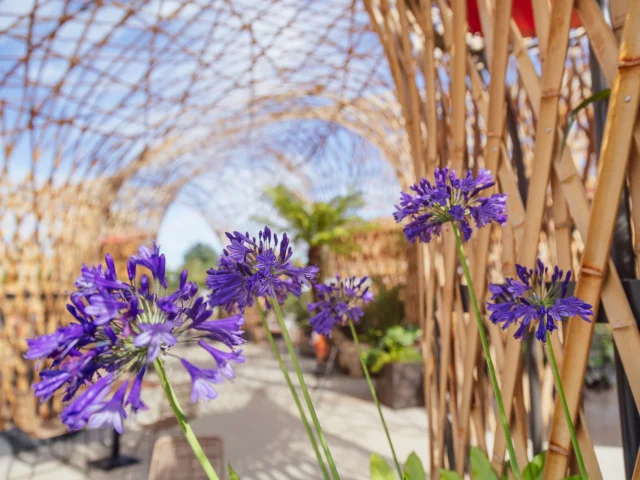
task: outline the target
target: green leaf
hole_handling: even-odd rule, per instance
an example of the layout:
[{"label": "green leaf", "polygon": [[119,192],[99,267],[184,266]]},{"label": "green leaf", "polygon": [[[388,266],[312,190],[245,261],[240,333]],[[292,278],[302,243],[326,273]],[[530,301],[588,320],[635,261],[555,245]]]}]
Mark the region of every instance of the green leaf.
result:
[{"label": "green leaf", "polygon": [[231,463],[229,461],[228,466],[228,480],[240,480],[240,478],[238,474],[236,473],[232,467]]},{"label": "green leaf", "polygon": [[608,88],[595,93],[590,97],[586,99],[582,102],[575,108],[571,111],[567,119],[565,130],[562,141],[561,146],[560,152],[562,153],[566,145],[566,142],[570,131],[576,119],[579,112],[591,104],[601,100],[608,99],[612,91]]},{"label": "green leaf", "polygon": [[381,456],[372,453],[370,461],[370,476],[371,480],[396,480],[393,469],[391,468]]},{"label": "green leaf", "polygon": [[440,471],[440,476],[441,480],[463,480],[463,479],[458,473],[454,471],[450,471],[442,469]]},{"label": "green leaf", "polygon": [[489,461],[482,450],[477,447],[472,447],[470,451],[471,477],[475,480],[498,480],[497,474],[493,470]]},{"label": "green leaf", "polygon": [[405,463],[403,472],[405,480],[426,480],[426,474],[420,459],[413,451],[408,457]]},{"label": "green leaf", "polygon": [[538,480],[542,479],[543,472],[546,456],[546,451],[537,454],[525,468],[523,472],[523,480]]}]

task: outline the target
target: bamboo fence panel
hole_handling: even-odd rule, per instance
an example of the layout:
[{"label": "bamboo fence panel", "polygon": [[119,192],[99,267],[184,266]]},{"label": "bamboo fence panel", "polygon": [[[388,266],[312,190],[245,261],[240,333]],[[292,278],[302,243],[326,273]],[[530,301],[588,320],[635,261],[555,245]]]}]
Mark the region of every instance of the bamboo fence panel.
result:
[{"label": "bamboo fence panel", "polygon": [[[567,155],[567,149],[563,153],[563,158],[564,164],[567,169],[573,171],[573,166],[571,158]],[[587,463],[591,465],[597,464],[593,453],[593,448],[592,448],[586,450],[591,452],[588,456]],[[523,72],[527,72],[531,71],[531,68],[525,68],[527,67],[526,63],[528,59],[520,56],[518,60],[521,60],[520,67],[524,66]],[[531,78],[524,82],[526,86],[535,92],[537,89],[535,84]],[[582,210],[577,215],[583,215],[582,218],[586,218],[584,216],[588,211],[588,207],[584,207],[586,208]],[[562,133],[560,131],[557,135],[557,137],[561,137]],[[592,475],[596,475],[596,470],[592,471]],[[625,294],[620,290],[620,293]],[[581,188],[581,184],[580,186],[577,188]],[[574,218],[576,215],[574,213]],[[515,37],[517,38],[517,34]],[[622,288],[620,284],[620,288]]]},{"label": "bamboo fence panel", "polygon": [[[589,222],[591,227],[588,231],[575,295],[598,308],[612,239],[615,216],[618,207],[617,202],[607,201],[613,198],[618,198],[622,190],[638,109],[640,90],[638,78],[640,51],[640,39],[637,34],[640,24],[640,6],[636,3],[630,5],[625,24],[618,65],[618,75],[612,89],[611,102],[604,133],[599,172],[599,177]],[[576,417],[582,390],[581,382],[586,368],[587,356],[594,324],[581,323],[575,318],[571,318],[569,325],[562,376],[567,395],[567,400],[572,417]],[[545,478],[556,478],[564,473],[567,467],[566,452],[570,451],[568,432],[561,416],[560,405],[556,404],[550,440],[550,449],[545,467]],[[612,316],[612,322],[617,322],[616,317]],[[619,326],[612,323],[614,330]]]},{"label": "bamboo fence panel", "polygon": [[[615,83],[617,66],[614,59],[618,57],[618,43],[614,32],[610,30],[604,19],[603,15],[598,6],[593,0],[581,0],[577,4],[577,10],[588,34],[591,39],[594,51],[607,82],[612,85]],[[631,148],[631,155],[629,161],[629,179],[632,205],[640,205],[640,124],[636,123],[633,130],[633,140]],[[640,348],[640,344],[637,340],[637,332],[626,324],[624,336],[614,330],[614,337],[624,363],[630,370],[633,361],[631,352]],[[637,405],[640,405],[640,379],[631,370],[628,375]],[[630,318],[632,314],[630,308],[624,302],[622,307],[625,311],[625,318]],[[637,222],[639,209],[635,208],[632,215],[636,228],[639,224]],[[603,290],[603,302],[606,306]]]},{"label": "bamboo fence panel", "polygon": [[[537,112],[540,107],[537,106],[541,95],[540,81],[537,76],[526,51],[522,47],[522,40],[517,29],[515,22],[511,21],[511,27],[509,30],[509,39],[512,44],[514,57],[519,60],[519,67],[522,81],[526,84],[529,95],[529,100],[534,112]],[[557,238],[560,243],[560,248],[564,253],[561,255],[565,255],[570,241],[569,233],[571,228],[570,221],[567,217],[567,207],[562,195],[556,195],[554,203],[554,209],[559,213],[557,214],[566,220],[558,222]],[[486,114],[486,107],[483,106],[483,102],[486,103],[487,93],[478,89],[478,78],[471,73],[471,68],[474,62],[467,58],[467,72],[470,76],[471,92],[471,96],[479,112],[482,114],[483,110]],[[452,15],[445,7],[442,2],[439,2],[442,17],[445,28],[443,32],[443,37],[445,41],[444,45],[447,45],[446,37],[452,37],[448,34],[447,23],[451,21]],[[563,154],[562,159],[557,162],[553,160],[554,151],[553,146],[549,149],[548,157],[549,167],[552,163],[556,164],[556,170],[562,171],[563,166],[562,161],[572,161],[570,154]],[[498,172],[502,182],[508,185],[508,179],[514,176],[509,177],[509,171],[504,171],[502,167]],[[559,142],[559,132],[556,127],[557,123],[554,123],[554,128],[544,133],[552,133],[551,138]],[[581,431],[584,443],[588,450],[589,439],[587,430]],[[554,175],[553,181],[555,185],[552,191],[557,192],[561,190],[565,191],[564,184],[562,188],[558,185],[557,179]],[[460,424],[460,428],[463,429],[464,416],[461,417],[459,410],[456,416],[456,423]],[[552,101],[555,105],[556,110],[551,116],[554,121],[557,117],[558,109],[558,104],[557,99]],[[524,236],[520,223],[515,227],[519,227],[520,237],[531,238],[525,234]],[[558,92],[560,87],[559,83],[562,77],[562,73],[555,76],[558,83]],[[541,212],[539,216],[541,220],[542,214],[542,206],[544,202],[539,202]],[[573,211],[579,210],[582,207],[573,205]],[[572,180],[570,176],[562,178],[562,181]],[[464,381],[462,385],[463,391],[468,388]],[[491,15],[486,15],[486,11],[484,17],[491,21]],[[568,26],[567,24],[565,39],[568,39]],[[588,212],[588,203],[586,209],[582,208],[582,213]],[[457,447],[456,452],[459,457],[461,449]],[[448,318],[446,308],[444,307],[445,318]],[[466,340],[465,342],[465,349],[470,345]],[[534,257],[537,249],[537,241],[535,244]],[[582,183],[579,184],[580,191],[583,191]],[[477,257],[477,249],[474,248],[474,252]],[[491,141],[487,134],[487,142]],[[511,188],[513,188],[513,180],[511,180]],[[564,48],[559,48],[560,51],[564,52]],[[512,214],[513,209],[510,207],[510,213]],[[445,289],[448,284],[448,282],[445,282]],[[464,442],[460,437],[458,441]],[[475,384],[467,380],[467,383]],[[559,93],[554,96],[559,97]],[[484,160],[486,163],[486,154]],[[546,184],[543,189],[546,190]],[[486,26],[487,20],[484,21]],[[454,156],[457,154],[454,151]],[[557,203],[558,208],[555,207]],[[526,56],[526,62],[524,59]],[[468,360],[467,357],[463,357]],[[562,64],[563,62],[558,62]]]}]

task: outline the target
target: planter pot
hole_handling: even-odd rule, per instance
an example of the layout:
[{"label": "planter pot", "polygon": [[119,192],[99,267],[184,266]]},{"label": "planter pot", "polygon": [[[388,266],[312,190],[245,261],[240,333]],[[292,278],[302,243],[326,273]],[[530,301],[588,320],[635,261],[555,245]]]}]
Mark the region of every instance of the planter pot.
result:
[{"label": "planter pot", "polygon": [[423,366],[422,362],[412,362],[410,363],[394,363],[385,365],[382,370],[379,377],[376,382],[376,392],[381,403],[392,408],[397,409],[424,406],[423,378]]}]

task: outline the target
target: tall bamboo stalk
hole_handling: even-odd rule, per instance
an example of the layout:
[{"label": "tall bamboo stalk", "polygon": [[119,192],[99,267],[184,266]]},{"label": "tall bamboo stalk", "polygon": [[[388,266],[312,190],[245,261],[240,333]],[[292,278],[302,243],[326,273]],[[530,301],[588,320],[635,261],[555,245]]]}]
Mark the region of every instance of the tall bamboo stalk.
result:
[{"label": "tall bamboo stalk", "polygon": [[[491,79],[489,86],[489,100],[488,113],[486,118],[487,132],[487,141],[484,153],[485,167],[493,172],[497,172],[500,160],[502,134],[504,129],[504,118],[505,84],[508,53],[508,25],[511,18],[512,0],[496,0],[496,16],[493,30],[494,46],[490,69]],[[486,271],[484,267],[487,261],[490,241],[491,228],[478,230],[475,241],[476,258],[473,271],[473,280],[479,296],[483,297],[486,287]],[[473,369],[475,368],[479,341],[477,326],[472,322],[469,326],[466,343],[467,347],[464,368],[464,378],[471,378]],[[472,395],[472,382],[463,383],[460,407],[460,443],[465,444],[468,438],[468,426]],[[458,474],[462,473],[463,465],[458,468]]]},{"label": "tall bamboo stalk", "polygon": [[422,14],[419,18],[424,37],[423,56],[423,74],[426,93],[425,98],[426,126],[427,130],[426,153],[427,166],[426,171],[427,176],[431,176],[437,165],[437,124],[436,75],[435,58],[434,54],[435,46],[435,38],[431,16],[432,4],[432,0],[420,0],[420,10]]},{"label": "tall bamboo stalk", "polygon": [[[632,352],[640,350],[640,339],[633,315],[621,283],[614,266],[609,262],[609,273],[602,294],[603,303],[609,317],[617,320],[612,327],[614,340],[622,357],[631,359],[623,364],[633,365]],[[581,178],[577,171],[569,148],[565,148],[554,162],[554,168],[558,177],[572,216],[581,235],[585,239],[588,226],[589,204]],[[538,116],[540,87],[540,80],[536,74],[530,58],[522,47],[522,38],[516,25],[512,21],[510,37],[520,73],[520,77],[530,100],[534,115]],[[602,478],[589,435],[584,432],[586,425],[584,421],[578,425],[579,439],[591,478]],[[636,382],[640,383],[635,369],[629,369],[626,374],[632,377],[630,381],[632,385]],[[564,132],[559,128],[556,132],[556,144],[559,144]],[[634,393],[638,387],[633,387]]]},{"label": "tall bamboo stalk", "polygon": [[[600,160],[599,177],[589,221],[590,227],[587,236],[575,295],[594,306],[597,312],[613,234],[617,202],[610,202],[611,198],[619,198],[624,180],[640,98],[640,36],[636,35],[640,27],[640,4],[632,1],[627,14],[618,63],[618,75],[612,90],[609,112],[606,123]],[[562,381],[565,387],[570,415],[575,420],[580,401],[593,325],[572,317],[569,322],[569,327],[565,351],[565,359],[562,370]],[[550,441],[555,448],[549,451],[545,467],[544,478],[550,480],[564,474],[569,459],[562,453],[569,451],[567,427],[562,421],[562,410],[556,401]]]},{"label": "tall bamboo stalk", "polygon": [[[552,21],[550,25],[547,54],[542,67],[542,88],[535,144],[535,165],[530,182],[529,195],[527,199],[527,216],[524,226],[524,242],[519,257],[519,263],[532,269],[537,255],[540,229],[546,201],[547,188],[552,163],[557,123],[559,91],[561,87],[567,49],[573,0],[558,0],[553,2],[551,14]],[[512,398],[516,390],[516,383],[519,379],[521,358],[520,347],[516,341],[508,344],[506,366],[503,376],[503,393],[506,398]],[[494,455],[504,453],[504,437],[497,430],[494,446]],[[493,467],[500,472],[503,465],[494,458]],[[511,414],[511,404],[507,404],[507,415]]]},{"label": "tall bamboo stalk", "polygon": [[[462,0],[453,0],[452,33],[452,46],[451,53],[452,59],[451,82],[451,124],[452,144],[451,167],[462,173],[466,148],[466,131],[465,127],[466,113],[466,57],[467,53],[466,38],[467,27],[466,14],[466,2]],[[444,449],[445,426],[447,421],[447,416],[442,414],[446,409],[448,367],[451,357],[451,317],[454,298],[454,287],[456,283],[455,269],[456,265],[455,242],[447,232],[444,237],[445,281],[442,315],[445,320],[441,340],[439,396],[438,402],[440,415],[437,436],[438,466],[442,466],[442,456]],[[456,408],[455,401],[449,408]],[[458,432],[453,432],[454,437],[458,437]]]},{"label": "tall bamboo stalk", "polygon": [[[413,6],[417,12],[417,18],[424,37],[422,70],[425,86],[425,117],[427,134],[426,143],[426,177],[431,178],[438,162],[437,140],[438,136],[437,126],[436,71],[434,51],[435,47],[435,36],[431,16],[432,0],[420,0],[417,8],[418,1],[414,0]],[[434,299],[436,286],[435,272],[433,262],[435,252],[433,246],[421,246],[424,265],[426,292],[426,310],[422,326],[423,335],[422,344],[425,405],[429,424],[429,451],[430,471],[434,471],[435,467],[434,460],[434,421],[436,417],[434,409],[432,382],[433,378],[432,360],[433,348],[433,334],[435,319]]]}]

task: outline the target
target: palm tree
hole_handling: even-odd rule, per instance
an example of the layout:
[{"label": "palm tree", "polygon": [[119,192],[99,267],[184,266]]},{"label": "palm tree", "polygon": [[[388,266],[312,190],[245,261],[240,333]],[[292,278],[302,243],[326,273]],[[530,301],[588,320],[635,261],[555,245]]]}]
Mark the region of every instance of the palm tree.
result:
[{"label": "palm tree", "polygon": [[370,228],[369,224],[354,213],[365,204],[360,193],[353,193],[343,196],[337,196],[326,202],[310,202],[302,199],[292,191],[282,185],[278,185],[269,189],[265,192],[278,214],[286,223],[285,229],[292,237],[292,241],[302,241],[308,245],[308,263],[319,266],[320,270],[317,278],[320,282],[326,277],[325,266],[326,254],[330,252],[342,255],[346,255],[359,250],[359,246],[353,239],[353,234]]}]

